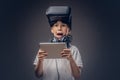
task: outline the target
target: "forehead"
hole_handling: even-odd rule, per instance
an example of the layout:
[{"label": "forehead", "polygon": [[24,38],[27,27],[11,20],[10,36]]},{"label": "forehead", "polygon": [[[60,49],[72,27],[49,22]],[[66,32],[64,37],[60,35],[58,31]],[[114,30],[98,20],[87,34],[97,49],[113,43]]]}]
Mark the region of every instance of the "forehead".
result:
[{"label": "forehead", "polygon": [[67,26],[67,24],[61,21],[57,21],[57,22],[53,24],[66,24]]},{"label": "forehead", "polygon": [[64,25],[64,28],[69,29],[69,26],[65,23],[61,21],[56,21],[58,22],[54,23],[52,27],[51,28],[51,29],[55,29],[56,27],[54,26],[59,25]]},{"label": "forehead", "polygon": [[57,25],[63,25],[67,27],[68,29],[68,25],[65,23],[61,21],[57,21],[56,24],[55,22],[51,28],[56,26]]}]

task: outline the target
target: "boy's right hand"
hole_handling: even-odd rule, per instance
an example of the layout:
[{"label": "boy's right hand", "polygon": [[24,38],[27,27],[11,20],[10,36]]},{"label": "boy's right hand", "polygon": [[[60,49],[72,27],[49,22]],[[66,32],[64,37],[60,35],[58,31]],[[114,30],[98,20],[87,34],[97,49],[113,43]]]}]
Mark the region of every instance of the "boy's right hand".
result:
[{"label": "boy's right hand", "polygon": [[47,57],[48,53],[43,50],[40,49],[38,52],[38,57],[39,61],[42,61]]}]

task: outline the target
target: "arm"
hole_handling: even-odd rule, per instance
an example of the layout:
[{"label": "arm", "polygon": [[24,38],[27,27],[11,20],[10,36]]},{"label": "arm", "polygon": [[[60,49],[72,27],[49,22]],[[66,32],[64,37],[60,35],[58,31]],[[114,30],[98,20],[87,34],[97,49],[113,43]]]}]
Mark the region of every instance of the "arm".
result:
[{"label": "arm", "polygon": [[38,53],[37,58],[38,56],[38,61],[36,65],[35,66],[35,73],[36,77],[40,78],[43,74],[43,62],[44,58],[48,55],[47,54],[45,51],[41,50],[39,50]]},{"label": "arm", "polygon": [[35,64],[35,74],[37,78],[38,76],[38,78],[42,76],[43,74],[43,61],[41,61],[39,60],[37,64],[36,66]]},{"label": "arm", "polygon": [[75,79],[79,79],[80,77],[80,67],[77,66],[73,58],[70,58],[69,60],[70,62],[70,66],[72,71],[72,75],[73,75]]},{"label": "arm", "polygon": [[75,79],[79,79],[80,77],[80,67],[78,66],[77,65],[74,60],[71,54],[71,53],[70,49],[64,49],[61,53],[62,57],[65,57],[69,60],[72,73],[72,74]]}]

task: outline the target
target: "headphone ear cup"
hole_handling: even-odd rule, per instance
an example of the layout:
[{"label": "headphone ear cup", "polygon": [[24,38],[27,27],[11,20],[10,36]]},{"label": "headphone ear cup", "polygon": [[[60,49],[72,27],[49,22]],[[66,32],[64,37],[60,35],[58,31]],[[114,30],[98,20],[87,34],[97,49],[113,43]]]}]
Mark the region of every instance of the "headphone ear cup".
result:
[{"label": "headphone ear cup", "polygon": [[49,40],[52,42],[53,42],[53,39]]},{"label": "headphone ear cup", "polygon": [[71,35],[67,35],[69,36],[65,36],[62,40],[54,39],[56,38],[51,39],[51,42],[65,42],[70,43],[72,40],[72,36]]},{"label": "headphone ear cup", "polygon": [[67,42],[67,37],[66,35],[62,41],[63,42]]},{"label": "headphone ear cup", "polygon": [[51,42],[58,42],[58,40],[57,40],[53,38],[52,37]]},{"label": "headphone ear cup", "polygon": [[62,41],[54,38],[50,40],[52,41],[50,42],[62,42]]},{"label": "headphone ear cup", "polygon": [[73,36],[69,35],[65,37],[65,42],[70,43],[72,41],[72,37]]}]

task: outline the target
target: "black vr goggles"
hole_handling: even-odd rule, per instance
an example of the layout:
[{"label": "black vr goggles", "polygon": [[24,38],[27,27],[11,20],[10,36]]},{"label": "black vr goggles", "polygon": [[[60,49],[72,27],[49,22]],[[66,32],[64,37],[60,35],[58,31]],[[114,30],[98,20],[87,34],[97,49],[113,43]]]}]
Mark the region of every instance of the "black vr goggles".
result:
[{"label": "black vr goggles", "polygon": [[51,6],[47,9],[46,14],[47,18],[48,16],[48,20],[51,27],[55,24],[53,23],[56,23],[58,21],[62,21],[62,22],[67,24],[71,31],[71,17],[72,19],[71,12],[71,8],[67,6]]}]

